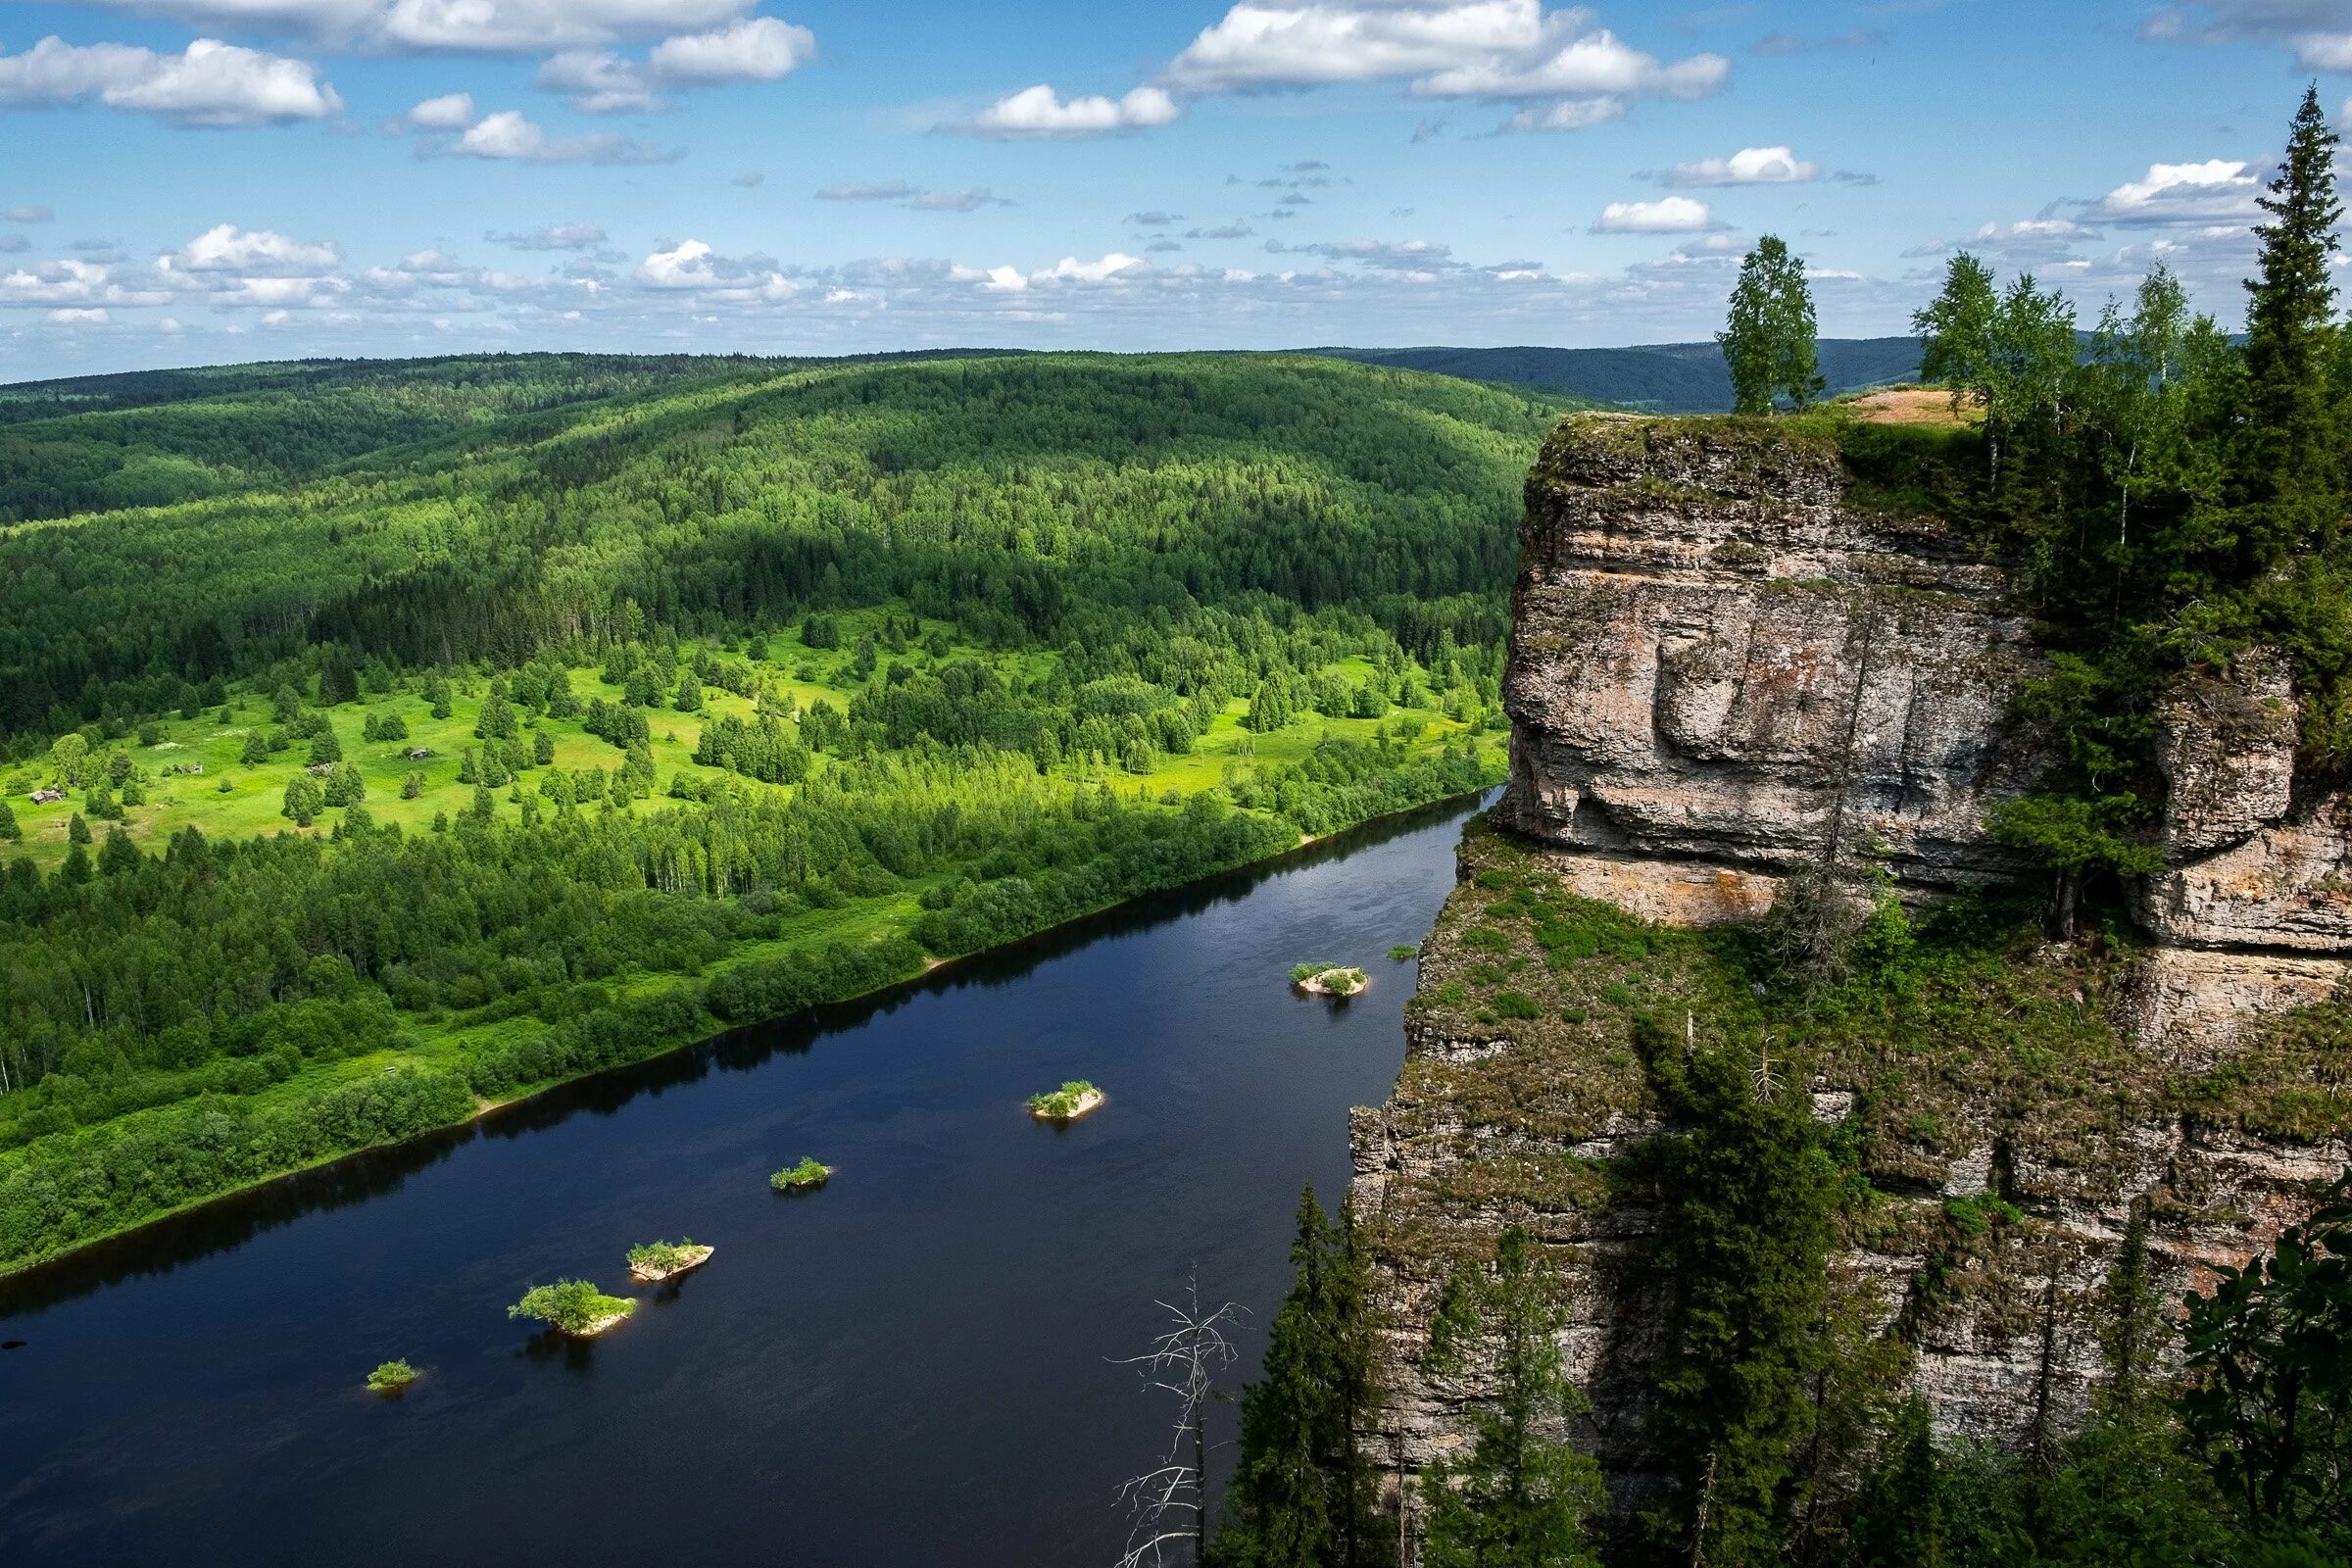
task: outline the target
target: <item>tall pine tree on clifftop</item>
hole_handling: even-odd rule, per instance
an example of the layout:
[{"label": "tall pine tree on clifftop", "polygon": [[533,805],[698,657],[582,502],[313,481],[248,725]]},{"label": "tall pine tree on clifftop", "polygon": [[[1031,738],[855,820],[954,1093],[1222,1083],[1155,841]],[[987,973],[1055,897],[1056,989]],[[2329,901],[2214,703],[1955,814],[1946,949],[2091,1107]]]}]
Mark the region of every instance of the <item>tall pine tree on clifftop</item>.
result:
[{"label": "tall pine tree on clifftop", "polygon": [[2338,138],[2330,127],[2313,87],[2307,91],[2293,121],[2285,157],[2260,205],[2273,220],[2256,230],[2260,243],[2259,275],[2247,281],[2247,430],[2240,472],[2243,499],[2254,509],[2241,533],[2242,564],[2251,575],[2276,567],[2297,549],[2331,539],[2339,519],[2337,460],[2331,445],[2328,370],[2335,334],[2330,265],[2341,207],[2336,199],[2333,160]]}]

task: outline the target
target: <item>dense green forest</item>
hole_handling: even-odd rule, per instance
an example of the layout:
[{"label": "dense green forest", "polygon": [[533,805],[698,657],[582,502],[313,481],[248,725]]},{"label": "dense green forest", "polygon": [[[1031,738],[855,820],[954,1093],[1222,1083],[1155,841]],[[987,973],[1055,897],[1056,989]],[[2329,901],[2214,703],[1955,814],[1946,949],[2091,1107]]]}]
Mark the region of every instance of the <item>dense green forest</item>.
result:
[{"label": "dense green forest", "polygon": [[950,957],[1500,776],[1504,724],[1495,702],[1521,475],[1561,403],[1425,376],[1302,359],[1036,356],[806,366],[548,357],[172,373],[153,386],[34,389],[52,402],[111,396],[112,406],[17,417],[0,441],[81,498],[166,464],[203,469],[190,500],[28,519],[0,535],[0,1266],[24,1263],[222,1189],[470,1115],[482,1103],[753,1019],[869,990]]}]

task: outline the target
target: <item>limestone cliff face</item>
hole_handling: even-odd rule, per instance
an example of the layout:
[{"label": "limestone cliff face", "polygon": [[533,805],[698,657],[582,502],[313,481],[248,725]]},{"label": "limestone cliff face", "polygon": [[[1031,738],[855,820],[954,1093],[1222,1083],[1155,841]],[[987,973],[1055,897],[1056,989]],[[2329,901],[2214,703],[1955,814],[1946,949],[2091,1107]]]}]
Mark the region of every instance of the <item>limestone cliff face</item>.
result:
[{"label": "limestone cliff face", "polygon": [[[1419,1348],[1444,1272],[1516,1219],[1550,1247],[1575,1288],[1563,1353],[1594,1399],[1581,1439],[1604,1458],[1621,1513],[1662,1482],[1644,1425],[1648,1364],[1671,1285],[1645,1263],[1659,1226],[1655,1197],[1609,1175],[1642,1140],[1674,1135],[1630,1050],[1626,985],[1674,1005],[1674,958],[1651,956],[1598,993],[1541,937],[1544,897],[1574,894],[1664,925],[1696,926],[1762,914],[1795,867],[1865,847],[1918,898],[2026,871],[1984,829],[1986,813],[2035,781],[2042,761],[2005,719],[2012,694],[2041,663],[1999,572],[1932,523],[1872,508],[1830,446],[1728,423],[1586,416],[1562,424],[1531,475],[1505,701],[1514,722],[1512,779],[1491,821],[1464,841],[1463,882],[1426,949],[1396,1094],[1354,1121],[1356,1209],[1372,1228],[1393,1325],[1389,1408],[1371,1443],[1403,1477],[1461,1440],[1463,1401],[1479,1392],[1423,1377]],[[2335,994],[2352,949],[2352,802],[2294,798],[2294,700],[2282,665],[2254,659],[2233,676],[2184,685],[2161,715],[2167,866],[2136,897],[2147,948],[2020,954],[2000,1004],[2050,1021],[2064,1060],[2018,1060],[1991,1028],[1942,1048],[1863,1039],[1828,1046],[1810,1090],[1816,1116],[1856,1122],[1869,1178],[1893,1200],[1889,1221],[1832,1259],[1836,1290],[1885,1322],[1915,1314],[1913,1381],[1943,1431],[2016,1443],[2080,1415],[2101,1375],[2094,1305],[2130,1212],[2143,1206],[2162,1286],[2173,1294],[2268,1244],[2346,1163],[2345,1066],[2270,1022]],[[2025,1216],[1980,1240],[1954,1237],[1946,1204],[1989,1192]]]},{"label": "limestone cliff face", "polygon": [[1561,426],[1531,476],[1505,704],[1515,722],[1513,778],[1498,820],[1564,852],[1562,872],[1592,893],[1655,918],[1688,924],[1754,914],[1769,904],[1778,874],[1818,856],[1833,837],[1872,841],[1903,882],[1942,888],[2003,876],[2017,863],[1982,827],[1989,804],[2030,784],[2038,764],[2005,732],[2003,704],[2036,660],[2004,597],[2004,579],[1932,525],[1857,506],[1835,449],[1805,440],[1722,439],[1701,426],[1593,416]]}]

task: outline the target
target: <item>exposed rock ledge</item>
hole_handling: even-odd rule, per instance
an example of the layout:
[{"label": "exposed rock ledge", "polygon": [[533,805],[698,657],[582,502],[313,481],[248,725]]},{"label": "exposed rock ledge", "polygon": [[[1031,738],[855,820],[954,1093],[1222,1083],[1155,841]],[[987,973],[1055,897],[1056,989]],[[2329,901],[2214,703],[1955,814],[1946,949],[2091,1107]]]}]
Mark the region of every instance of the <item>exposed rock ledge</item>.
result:
[{"label": "exposed rock ledge", "polygon": [[[1589,416],[1564,420],[1530,475],[1504,703],[1514,721],[1512,777],[1495,818],[1552,853],[1568,889],[1670,925],[1754,918],[1769,907],[1786,873],[1838,844],[1868,844],[1908,895],[2012,878],[2023,864],[1985,831],[1987,813],[2034,783],[2044,761],[2005,718],[2012,693],[2042,664],[1999,571],[1931,521],[1859,504],[1836,448],[1824,440],[1711,422]],[[2168,868],[2139,892],[2138,920],[2162,947],[2240,956],[2237,959],[2163,957],[2131,1017],[2151,1050],[2210,1051],[2233,1014],[2263,1015],[2305,1004],[2339,979],[2352,949],[2352,803],[2339,796],[2298,809],[2292,792],[2297,714],[2283,661],[2252,657],[2233,675],[2186,681],[2160,714],[2159,763],[2168,781]]]},{"label": "exposed rock ledge", "polygon": [[[2043,763],[2004,721],[2012,692],[2041,664],[2001,577],[1933,523],[1864,506],[1831,445],[1739,422],[1586,416],[1564,421],[1531,474],[1504,702],[1514,721],[1512,779],[1492,820],[1513,836],[1466,841],[1464,878],[1491,853],[1544,867],[1562,891],[1680,927],[1754,917],[1768,910],[1786,875],[1833,842],[1872,842],[1909,898],[2011,878],[2025,868],[1984,831],[1986,813],[2035,781]],[[1942,1432],[2024,1442],[2037,1419],[2072,1420],[2099,1375],[2092,1307],[2132,1204],[2151,1204],[2151,1251],[2168,1290],[2267,1245],[2349,1157],[2338,1128],[2302,1145],[2239,1133],[2180,1109],[2203,1075],[2240,1054],[2251,1025],[2333,996],[2352,956],[2352,803],[2294,801],[2295,709],[2282,665],[2256,658],[2234,675],[2185,685],[2161,714],[2168,868],[2141,889],[2136,911],[2155,947],[2089,1002],[2115,1028],[2070,1101],[2016,1104],[1994,1084],[1936,1082],[1966,1152],[1932,1156],[1884,1139],[1874,1177],[1910,1199],[1928,1225],[1946,1200],[1997,1188],[2029,1216],[2007,1249],[1955,1274],[1957,1299],[1924,1334],[1915,1378]],[[1388,1104],[1356,1113],[1354,1201],[1373,1224],[1381,1289],[1394,1319],[1388,1410],[1369,1444],[1403,1474],[1462,1442],[1461,1410],[1418,1372],[1419,1348],[1446,1257],[1474,1253],[1514,1217],[1568,1260],[1575,1300],[1562,1353],[1595,1403],[1586,1440],[1609,1468],[1615,1508],[1634,1509],[1661,1479],[1643,1446],[1646,1375],[1666,1289],[1643,1264],[1657,1216],[1591,1172],[1664,1128],[1611,1024],[1475,1020],[1429,998],[1479,968],[1462,931],[1489,895],[1464,887],[1425,951],[1403,1072]],[[1928,1258],[1899,1238],[1835,1259],[1833,1274],[1893,1311]],[[1816,1114],[1841,1116],[1868,1084],[1858,1063],[1847,1080],[1814,1084]]]}]

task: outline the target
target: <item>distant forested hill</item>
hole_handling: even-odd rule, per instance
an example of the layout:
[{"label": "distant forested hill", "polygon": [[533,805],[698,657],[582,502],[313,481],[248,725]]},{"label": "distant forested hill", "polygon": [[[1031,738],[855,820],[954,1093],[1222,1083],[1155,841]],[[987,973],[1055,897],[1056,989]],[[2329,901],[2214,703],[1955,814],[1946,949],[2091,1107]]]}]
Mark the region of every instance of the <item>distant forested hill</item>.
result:
[{"label": "distant forested hill", "polygon": [[[1733,407],[1733,393],[1718,344],[1705,342],[1613,348],[1570,349],[1540,347],[1464,348],[1425,347],[1387,349],[1324,348],[1307,352],[1363,363],[1409,368],[1478,380],[1541,387],[1597,401],[1671,413],[1726,412]],[[1824,339],[1819,343],[1821,368],[1831,395],[1918,378],[1922,345],[1913,337],[1861,339]]]},{"label": "distant forested hill", "polygon": [[[1267,593],[1306,608],[1371,609],[1398,627],[1453,595],[1477,595],[1478,642],[1498,639],[1521,470],[1565,400],[1304,357],[1073,355],[816,365],[554,356],[383,364],[289,387],[282,366],[189,373],[192,398],[0,425],[0,503],[34,524],[0,529],[0,733],[181,707],[185,684],[244,674],[326,641],[410,665],[475,659],[516,660],[604,626],[623,600],[651,621],[686,629],[915,597],[932,613],[1060,643],[1079,604],[1186,607]],[[138,491],[157,470],[188,475],[186,500],[122,512],[53,504],[108,489]]]},{"label": "distant forested hill", "polygon": [[551,416],[596,402],[719,382],[759,379],[812,366],[923,361],[966,353],[942,351],[826,361],[725,356],[638,356],[571,354],[467,355],[405,361],[318,360],[126,372],[0,385],[0,524],[128,507],[152,507],[309,479],[410,443],[457,435],[555,433],[566,421]]}]

